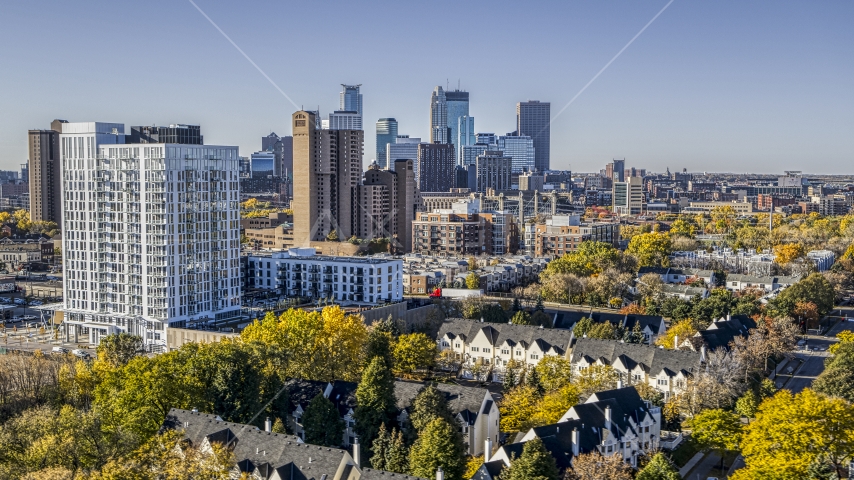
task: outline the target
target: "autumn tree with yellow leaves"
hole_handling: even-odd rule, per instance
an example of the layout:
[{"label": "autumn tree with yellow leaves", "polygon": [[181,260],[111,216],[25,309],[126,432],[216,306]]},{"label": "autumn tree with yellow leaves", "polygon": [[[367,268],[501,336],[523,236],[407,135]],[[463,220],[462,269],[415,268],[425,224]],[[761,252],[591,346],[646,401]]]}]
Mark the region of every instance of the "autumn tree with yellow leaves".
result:
[{"label": "autumn tree with yellow leaves", "polygon": [[746,463],[746,468],[737,470],[731,478],[737,480],[808,478],[807,471],[818,458],[826,459],[840,474],[854,456],[854,406],[842,399],[827,397],[807,389],[795,395],[783,389],[760,405],[754,421],[745,427],[739,446]]}]

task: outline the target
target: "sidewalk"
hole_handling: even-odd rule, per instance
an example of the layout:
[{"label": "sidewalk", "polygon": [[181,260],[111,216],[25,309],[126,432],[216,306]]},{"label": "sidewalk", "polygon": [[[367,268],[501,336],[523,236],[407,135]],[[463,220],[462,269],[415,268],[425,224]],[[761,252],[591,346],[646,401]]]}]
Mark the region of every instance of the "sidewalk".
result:
[{"label": "sidewalk", "polygon": [[704,455],[702,452],[697,452],[679,471],[680,476],[687,479],[687,474],[693,469],[695,465],[703,459]]}]

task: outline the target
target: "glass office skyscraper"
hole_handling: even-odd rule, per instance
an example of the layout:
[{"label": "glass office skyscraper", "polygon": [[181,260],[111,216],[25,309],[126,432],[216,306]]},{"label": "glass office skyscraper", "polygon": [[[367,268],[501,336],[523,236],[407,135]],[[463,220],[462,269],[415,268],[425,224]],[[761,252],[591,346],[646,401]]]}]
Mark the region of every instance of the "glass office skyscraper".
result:
[{"label": "glass office skyscraper", "polygon": [[455,146],[458,153],[458,165],[464,165],[462,152],[464,147],[470,145],[474,145],[476,142],[476,137],[474,129],[474,117],[468,116],[467,115],[459,118],[457,130],[457,136]]},{"label": "glass office skyscraper", "polygon": [[550,169],[550,102],[528,101],[526,102],[521,102],[517,104],[517,127],[516,134],[530,136],[533,140],[535,151],[535,167],[537,171],[544,172]]},{"label": "glass office skyscraper", "polygon": [[360,91],[361,84],[357,85],[350,85],[342,84],[343,89],[340,95],[340,106],[339,110],[343,111],[356,112],[360,115],[363,115],[362,106],[362,95]]},{"label": "glass office skyscraper", "polygon": [[431,96],[431,120],[430,143],[448,143],[448,115],[446,97],[445,93],[441,86],[436,86]]},{"label": "glass office skyscraper", "polygon": [[376,161],[381,169],[387,169],[389,165],[386,153],[387,145],[395,143],[398,133],[398,124],[395,118],[380,118],[376,124]]},{"label": "glass office skyscraper", "polygon": [[448,143],[454,143],[456,152],[460,152],[459,136],[459,120],[460,118],[469,116],[469,92],[455,90],[445,92],[446,103],[447,107],[447,120],[449,132],[449,136]]},{"label": "glass office skyscraper", "polygon": [[513,173],[520,173],[524,171],[530,172],[534,170],[535,166],[535,150],[534,143],[530,136],[509,136],[498,136],[498,150],[502,151],[505,157],[512,157],[512,169]]}]

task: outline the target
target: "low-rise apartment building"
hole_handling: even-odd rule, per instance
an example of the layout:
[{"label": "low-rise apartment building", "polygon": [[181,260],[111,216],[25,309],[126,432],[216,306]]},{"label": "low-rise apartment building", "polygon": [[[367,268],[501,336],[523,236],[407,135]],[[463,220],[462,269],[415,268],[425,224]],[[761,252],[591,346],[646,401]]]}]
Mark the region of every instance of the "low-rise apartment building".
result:
[{"label": "low-rise apartment building", "polygon": [[538,438],[542,440],[546,449],[554,458],[559,471],[564,472],[570,468],[576,456],[595,452],[604,456],[619,455],[622,460],[633,467],[637,467],[641,456],[660,449],[662,424],[661,409],[650,402],[642,399],[634,387],[624,387],[592,394],[584,403],[571,407],[557,423],[533,428],[518,435],[514,443],[509,443],[499,447],[495,454],[484,459],[485,463],[473,478],[481,480],[497,480],[501,469],[510,465],[521,455],[525,442]]},{"label": "low-rise apartment building", "polygon": [[502,381],[505,369],[511,360],[525,366],[533,366],[548,355],[567,357],[572,337],[571,331],[556,329],[546,329],[534,326],[492,323],[458,318],[447,319],[440,328],[437,337],[437,344],[440,352],[450,349],[463,366],[463,376],[472,377],[471,367],[478,363],[491,371],[492,381]]},{"label": "low-rise apartment building", "polygon": [[519,237],[518,226],[513,215],[495,211],[480,211],[480,200],[472,198],[455,201],[451,209],[439,209],[429,213],[418,213],[412,224],[412,252],[428,255],[460,256],[479,255],[502,255],[516,252],[519,248]]},{"label": "low-rise apartment building", "polygon": [[456,258],[446,258],[428,255],[409,254],[404,257],[404,289],[406,294],[428,294],[431,290],[440,285],[463,287],[469,273],[474,272],[479,278],[480,288],[486,291],[503,291],[536,280],[547,264],[547,259],[535,258],[523,255],[501,256],[487,256],[477,257],[477,264],[475,270],[469,270],[468,259]]},{"label": "low-rise apartment building", "polygon": [[248,289],[258,289],[273,290],[281,295],[296,296],[310,298],[327,298],[341,302],[351,302],[365,304],[375,304],[401,301],[403,294],[403,263],[400,259],[386,258],[330,256],[317,255],[315,248],[292,248],[287,251],[249,255],[246,262],[246,270],[244,274],[244,283]]},{"label": "low-rise apartment building", "polygon": [[545,224],[535,224],[534,254],[539,257],[558,257],[576,250],[581,242],[588,241],[595,241],[608,243],[617,246],[620,239],[620,227],[618,223],[581,223],[579,215],[556,215],[546,220]]},{"label": "low-rise apartment building", "polygon": [[[500,433],[499,428],[500,414],[494,396],[487,388],[438,383],[434,386],[447,400],[448,406],[458,423],[457,427],[462,434],[468,454],[474,456],[483,454],[486,440],[498,443]],[[322,395],[334,404],[345,424],[341,445],[349,448],[354,442],[356,435],[355,411],[357,404],[355,393],[359,384],[337,380],[332,383],[297,379],[291,379],[286,382],[287,396],[290,406],[286,423],[297,436],[304,440],[305,436],[302,418],[310,401],[318,395]],[[397,422],[403,429],[410,428],[408,421],[415,398],[427,386],[421,383],[397,380],[394,387],[397,411]]]},{"label": "low-rise apartment building", "polygon": [[795,277],[783,276],[759,276],[735,274],[728,274],[726,280],[726,288],[731,291],[739,291],[750,288],[756,288],[761,289],[767,292],[772,292],[784,287],[792,285],[800,279]]},{"label": "low-rise apartment building", "polygon": [[688,381],[700,367],[702,352],[668,349],[664,349],[649,345],[626,343],[620,341],[583,338],[578,338],[573,346],[570,360],[574,372],[579,372],[593,365],[608,365],[620,374],[622,382],[627,385],[645,384],[661,392],[666,400],[684,390]]}]

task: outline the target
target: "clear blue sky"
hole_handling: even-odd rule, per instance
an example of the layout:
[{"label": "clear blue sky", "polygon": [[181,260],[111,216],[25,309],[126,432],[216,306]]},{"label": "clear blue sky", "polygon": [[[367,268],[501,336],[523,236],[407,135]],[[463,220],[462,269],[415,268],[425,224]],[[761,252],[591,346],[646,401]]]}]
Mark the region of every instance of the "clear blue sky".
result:
[{"label": "clear blue sky", "polygon": [[[654,170],[781,172],[787,168],[819,173],[854,173],[854,1],[704,1],[676,0],[552,125],[552,167],[594,172],[614,157],[626,157],[627,165]],[[263,0],[222,1],[197,0],[198,5],[298,104],[327,113],[337,107],[340,83],[363,83],[366,163],[374,157],[374,122],[381,117],[397,117],[401,134],[428,137],[430,90],[448,80],[471,92],[471,110],[477,131],[505,133],[515,129],[515,102],[530,99],[550,101],[555,114],[665,5],[666,1],[566,1],[298,2]],[[27,158],[26,129],[48,127],[51,120],[122,122],[126,124],[200,123],[207,143],[239,145],[244,156],[260,148],[260,137],[269,133],[289,134],[290,116],[295,109],[187,0],[114,1],[86,0],[48,2],[4,2],[0,8],[0,168],[15,168]]]}]

